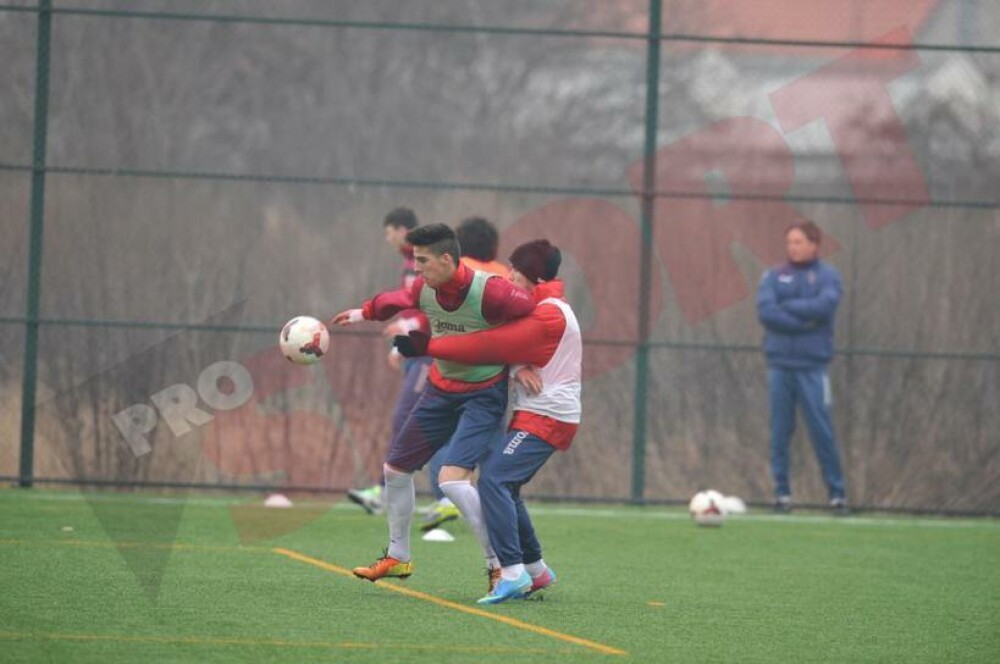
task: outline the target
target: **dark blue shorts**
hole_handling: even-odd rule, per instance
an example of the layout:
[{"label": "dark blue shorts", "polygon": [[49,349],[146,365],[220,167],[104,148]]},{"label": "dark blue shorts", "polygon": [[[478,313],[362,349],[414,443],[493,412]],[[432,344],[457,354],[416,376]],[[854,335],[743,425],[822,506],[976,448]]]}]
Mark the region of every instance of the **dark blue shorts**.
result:
[{"label": "dark blue shorts", "polygon": [[421,357],[417,358],[407,358],[403,365],[403,384],[401,388],[394,408],[392,424],[392,436],[395,437],[401,429],[413,407],[426,386],[432,360],[430,357]]},{"label": "dark blue shorts", "polygon": [[492,444],[498,443],[503,434],[502,423],[507,404],[508,392],[507,380],[505,379],[489,387],[466,393],[448,393],[428,384],[399,432],[391,442],[386,462],[395,468],[409,472],[421,469],[439,448],[452,441],[445,455],[443,465],[474,469]]}]

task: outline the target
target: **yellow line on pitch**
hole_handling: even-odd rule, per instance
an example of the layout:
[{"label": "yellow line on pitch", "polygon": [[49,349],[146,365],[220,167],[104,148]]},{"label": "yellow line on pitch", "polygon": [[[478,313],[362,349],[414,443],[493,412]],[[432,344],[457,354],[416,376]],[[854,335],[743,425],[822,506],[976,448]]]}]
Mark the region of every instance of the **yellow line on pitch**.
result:
[{"label": "yellow line on pitch", "polygon": [[[614,655],[628,655],[625,651],[596,642],[552,630],[509,617],[460,604],[418,591],[382,581],[376,581],[377,585],[385,589],[451,609],[497,621],[520,629],[589,648],[605,654]],[[349,578],[355,578],[351,571],[333,564],[285,548],[274,548],[273,552]]]}]

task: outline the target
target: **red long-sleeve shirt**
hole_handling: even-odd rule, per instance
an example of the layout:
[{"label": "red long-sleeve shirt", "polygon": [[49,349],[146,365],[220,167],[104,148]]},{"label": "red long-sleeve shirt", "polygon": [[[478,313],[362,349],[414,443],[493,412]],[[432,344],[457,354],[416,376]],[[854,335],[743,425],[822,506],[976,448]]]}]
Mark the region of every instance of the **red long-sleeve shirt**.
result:
[{"label": "red long-sleeve shirt", "polygon": [[[469,334],[435,338],[429,342],[427,354],[436,358],[470,364],[525,364],[543,367],[552,359],[562,339],[566,326],[566,320],[559,306],[547,303],[538,305],[530,315],[498,327]],[[578,428],[577,424],[564,422],[532,412],[515,410],[509,428],[527,431],[561,450],[569,447]],[[533,293],[536,302],[552,297],[563,298],[563,283],[559,280],[538,284]]]},{"label": "red long-sleeve shirt", "polygon": [[[481,302],[481,312],[486,322],[492,325],[499,325],[528,315],[535,309],[535,300],[524,290],[503,278],[491,278],[486,281]],[[419,309],[420,297],[424,284],[423,278],[417,276],[410,288],[380,293],[362,305],[362,312],[365,319],[382,321],[408,309]],[[455,311],[461,306],[468,294],[475,271],[460,263],[451,280],[435,289],[436,302],[447,311]],[[477,383],[471,383],[442,376],[435,363],[432,367],[429,378],[434,387],[450,392],[465,392],[484,388],[501,380],[505,374]]]}]

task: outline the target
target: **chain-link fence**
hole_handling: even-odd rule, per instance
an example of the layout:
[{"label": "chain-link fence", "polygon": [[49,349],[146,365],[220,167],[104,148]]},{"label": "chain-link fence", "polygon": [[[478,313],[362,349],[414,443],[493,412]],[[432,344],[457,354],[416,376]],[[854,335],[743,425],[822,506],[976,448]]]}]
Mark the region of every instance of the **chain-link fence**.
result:
[{"label": "chain-link fence", "polygon": [[[381,217],[396,205],[410,206],[425,223],[485,215],[502,229],[502,256],[521,241],[546,235],[564,249],[568,298],[580,314],[585,336],[584,422],[572,450],[547,466],[531,486],[536,495],[598,500],[671,501],[708,486],[758,502],[770,498],[767,390],[753,295],[762,269],[783,260],[783,229],[794,220],[811,218],[825,230],[824,256],[845,278],[831,371],[838,434],[852,503],[886,508],[1000,512],[1000,215],[1000,19],[989,2],[741,2],[736,0],[296,2],[43,0],[0,4],[0,190],[3,278],[0,282],[0,477],[20,482],[232,488],[280,487],[336,491],[373,480],[388,442],[391,406],[399,385],[377,326],[335,335],[327,361],[308,370],[287,365],[274,348],[279,324],[299,313],[325,318],[394,283],[399,260],[382,243]],[[822,502],[825,489],[803,433],[793,444],[793,483],[801,502]],[[253,385],[242,401],[238,394],[241,367]]]}]

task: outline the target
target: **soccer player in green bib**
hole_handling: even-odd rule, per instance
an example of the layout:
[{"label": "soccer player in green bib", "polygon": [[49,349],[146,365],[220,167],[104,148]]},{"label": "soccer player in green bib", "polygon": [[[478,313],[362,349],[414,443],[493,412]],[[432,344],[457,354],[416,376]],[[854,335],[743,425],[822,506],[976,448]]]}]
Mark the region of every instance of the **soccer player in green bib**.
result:
[{"label": "soccer player in green bib", "polygon": [[[354,575],[373,581],[385,577],[407,578],[413,571],[410,552],[410,531],[415,502],[413,473],[425,465],[437,449],[451,441],[439,478],[440,487],[459,509],[480,542],[490,571],[490,590],[500,577],[500,564],[490,544],[477,491],[471,483],[472,473],[491,443],[502,437],[502,421],[508,401],[507,368],[502,365],[468,365],[435,359],[427,385],[400,431],[392,440],[385,463],[385,505],[389,529],[389,545],[383,556],[369,566],[354,568]],[[406,241],[413,246],[417,278],[410,288],[380,293],[364,303],[361,308],[344,311],[331,318],[330,325],[346,325],[363,321],[383,321],[407,309],[421,309],[428,318],[432,338],[465,333],[490,328],[530,314],[535,306],[534,298],[525,290],[498,276],[474,270],[459,262],[460,248],[453,230],[442,223],[417,228],[407,234]]]}]

